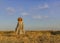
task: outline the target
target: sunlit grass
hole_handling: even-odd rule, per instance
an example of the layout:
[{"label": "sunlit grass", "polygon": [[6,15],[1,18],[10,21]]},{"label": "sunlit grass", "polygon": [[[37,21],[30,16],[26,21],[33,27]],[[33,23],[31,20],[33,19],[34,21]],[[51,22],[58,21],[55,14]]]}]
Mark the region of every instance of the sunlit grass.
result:
[{"label": "sunlit grass", "polygon": [[[57,31],[57,34],[52,34],[52,32],[48,31],[26,31],[25,34],[20,35],[16,35],[14,31],[6,32],[8,31],[4,32],[0,32],[0,43],[60,43],[60,33],[59,35]],[[55,33],[56,33],[56,32],[55,31]]]}]

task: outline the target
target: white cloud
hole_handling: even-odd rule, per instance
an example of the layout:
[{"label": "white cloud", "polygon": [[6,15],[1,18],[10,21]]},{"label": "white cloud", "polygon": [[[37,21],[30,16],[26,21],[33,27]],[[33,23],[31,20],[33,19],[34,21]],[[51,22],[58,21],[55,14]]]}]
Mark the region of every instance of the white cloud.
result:
[{"label": "white cloud", "polygon": [[8,14],[10,15],[14,14],[16,10],[14,8],[10,7],[6,8]]},{"label": "white cloud", "polygon": [[38,15],[34,16],[32,16],[32,18],[37,19],[42,19],[42,16]]},{"label": "white cloud", "polygon": [[46,3],[42,4],[41,4],[31,7],[29,11],[32,12],[34,12],[40,10],[48,9],[49,7],[50,6]]},{"label": "white cloud", "polygon": [[25,16],[30,15],[26,12],[25,12],[24,8],[21,4],[19,8],[20,9],[18,9],[20,14],[22,15],[20,16]]},{"label": "white cloud", "polygon": [[25,16],[30,15],[28,13],[24,12],[21,13],[22,16]]},{"label": "white cloud", "polygon": [[45,16],[35,15],[31,17],[34,19],[39,19],[48,18],[48,16]]},{"label": "white cloud", "polygon": [[39,4],[38,9],[44,9],[48,8],[48,4],[43,4],[45,5],[40,5]]},{"label": "white cloud", "polygon": [[41,4],[36,7],[31,8],[34,10],[46,9],[49,8],[48,4],[44,3],[46,4]]},{"label": "white cloud", "polygon": [[48,18],[48,16],[44,16],[44,18]]}]

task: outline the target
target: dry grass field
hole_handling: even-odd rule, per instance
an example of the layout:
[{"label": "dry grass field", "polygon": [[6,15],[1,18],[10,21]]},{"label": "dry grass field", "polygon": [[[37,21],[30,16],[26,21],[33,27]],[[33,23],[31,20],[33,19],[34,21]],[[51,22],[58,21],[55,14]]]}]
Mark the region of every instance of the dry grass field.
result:
[{"label": "dry grass field", "polygon": [[0,43],[60,43],[60,31],[26,31],[25,34],[17,35],[16,35],[14,31],[0,31]]}]

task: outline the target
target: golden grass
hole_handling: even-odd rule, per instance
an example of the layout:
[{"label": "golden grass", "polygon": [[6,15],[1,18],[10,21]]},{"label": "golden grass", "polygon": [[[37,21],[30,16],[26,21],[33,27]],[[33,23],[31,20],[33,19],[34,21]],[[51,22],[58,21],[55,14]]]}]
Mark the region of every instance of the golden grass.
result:
[{"label": "golden grass", "polygon": [[26,31],[25,34],[20,35],[16,35],[14,31],[0,31],[0,43],[60,43],[60,35],[58,31],[53,31],[55,32],[51,31]]}]

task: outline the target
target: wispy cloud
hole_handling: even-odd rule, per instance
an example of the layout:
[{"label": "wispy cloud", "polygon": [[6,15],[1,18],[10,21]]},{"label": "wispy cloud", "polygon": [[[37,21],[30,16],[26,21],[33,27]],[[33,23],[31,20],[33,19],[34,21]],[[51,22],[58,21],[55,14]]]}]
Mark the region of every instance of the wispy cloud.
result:
[{"label": "wispy cloud", "polygon": [[44,18],[48,18],[50,16],[44,16]]},{"label": "wispy cloud", "polygon": [[38,9],[45,9],[49,7],[48,4],[42,4],[44,5],[40,5],[39,4]]},{"label": "wispy cloud", "polygon": [[24,12],[21,13],[22,16],[25,16],[30,15],[28,13]]},{"label": "wispy cloud", "polygon": [[46,3],[42,4],[41,4],[31,7],[29,11],[32,12],[34,12],[40,10],[48,9],[49,7],[50,6]]},{"label": "wispy cloud", "polygon": [[6,10],[9,15],[13,15],[16,11],[14,8],[10,7],[6,8]]},{"label": "wispy cloud", "polygon": [[36,10],[41,9],[39,10],[44,9],[50,8],[49,7],[47,3],[43,4],[41,4],[36,7],[31,8],[35,10],[36,8]]},{"label": "wispy cloud", "polygon": [[38,15],[36,15],[31,17],[34,19],[42,19],[42,16]]},{"label": "wispy cloud", "polygon": [[24,11],[26,10],[22,7],[24,6],[20,6],[19,8],[19,12],[21,15],[22,16],[28,16],[29,14],[29,13]]},{"label": "wispy cloud", "polygon": [[39,19],[48,18],[50,16],[45,16],[35,15],[31,17],[34,19]]}]

